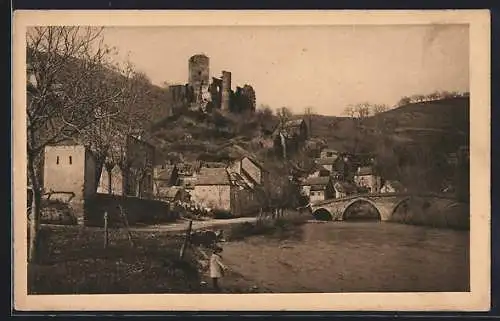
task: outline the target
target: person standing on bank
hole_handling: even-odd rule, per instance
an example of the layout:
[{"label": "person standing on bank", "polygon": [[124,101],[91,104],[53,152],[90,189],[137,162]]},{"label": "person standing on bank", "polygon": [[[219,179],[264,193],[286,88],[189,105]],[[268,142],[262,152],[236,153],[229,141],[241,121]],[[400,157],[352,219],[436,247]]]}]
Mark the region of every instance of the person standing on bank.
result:
[{"label": "person standing on bank", "polygon": [[212,284],[214,289],[216,292],[220,292],[219,281],[219,279],[223,277],[224,273],[227,268],[222,262],[222,258],[220,254],[223,251],[221,247],[217,246],[215,246],[213,250],[212,254],[210,258],[210,276],[212,280]]}]

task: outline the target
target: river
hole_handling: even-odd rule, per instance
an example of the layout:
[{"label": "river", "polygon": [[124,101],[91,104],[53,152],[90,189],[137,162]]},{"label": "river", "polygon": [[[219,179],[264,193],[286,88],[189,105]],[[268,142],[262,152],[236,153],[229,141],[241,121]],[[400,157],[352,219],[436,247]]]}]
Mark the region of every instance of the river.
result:
[{"label": "river", "polygon": [[290,239],[275,239],[261,236],[225,244],[223,257],[226,262],[236,273],[230,273],[223,281],[227,286],[241,289],[256,286],[260,291],[279,292],[428,292],[439,291],[450,292],[469,291],[469,232],[382,222],[344,222],[311,223],[304,225],[295,237]]}]

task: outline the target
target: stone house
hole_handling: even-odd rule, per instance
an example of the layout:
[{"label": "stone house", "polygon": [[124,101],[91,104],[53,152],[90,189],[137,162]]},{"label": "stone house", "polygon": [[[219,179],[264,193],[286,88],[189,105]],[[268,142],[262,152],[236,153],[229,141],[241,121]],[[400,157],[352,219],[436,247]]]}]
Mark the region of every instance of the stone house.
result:
[{"label": "stone house", "polygon": [[386,180],[380,190],[380,193],[402,193],[406,192],[406,188],[398,181],[392,180]]},{"label": "stone house", "polygon": [[169,186],[171,187],[166,187],[161,189],[157,198],[171,203],[178,201],[183,202],[187,202],[190,200],[190,196],[185,189],[179,186]]},{"label": "stone house", "polygon": [[338,181],[333,184],[335,193],[335,198],[341,198],[349,196],[357,193],[357,189],[355,185],[351,183],[343,181]]},{"label": "stone house", "polygon": [[331,172],[325,166],[315,163],[313,169],[312,167],[312,171],[307,175],[307,178],[330,176],[331,176]]},{"label": "stone house", "polygon": [[[58,146],[46,146],[44,152],[43,187],[45,192],[60,192],[51,197],[53,199],[60,199],[64,201],[70,200],[70,204],[74,212],[79,223],[83,223],[84,215],[84,204],[85,200],[93,196],[96,192],[96,163],[93,155],[84,145],[60,145]],[[68,193],[73,196],[68,198]]]},{"label": "stone house", "polygon": [[331,178],[328,176],[324,176],[322,177],[311,177],[307,179],[300,183],[302,193],[309,198],[310,202],[315,202],[333,198],[334,196],[334,187]]},{"label": "stone house", "polygon": [[325,157],[323,158],[319,158],[315,160],[315,163],[318,165],[323,167],[331,173],[332,172],[336,169],[336,166],[338,162],[338,158],[336,157]]},{"label": "stone house", "polygon": [[110,184],[109,173],[107,169],[103,167],[100,177],[98,188],[98,192],[108,194],[111,189],[111,194],[137,197],[141,198],[150,199],[154,197],[154,184],[153,180],[154,170],[153,163],[155,155],[155,147],[144,140],[140,136],[128,135],[126,139],[126,145],[124,157],[125,161],[124,167],[120,167],[117,163],[111,170],[111,187]]},{"label": "stone house", "polygon": [[197,180],[197,176],[201,168],[201,162],[197,161],[192,163],[183,163],[177,164],[178,172],[178,184],[186,189],[186,190],[191,191],[194,189],[195,184]]},{"label": "stone house", "polygon": [[[123,178],[122,171],[119,166],[114,166],[109,173],[105,167],[102,169],[99,184],[97,190],[98,193],[106,194],[119,195],[123,195]],[[111,177],[110,176],[111,173]],[[111,178],[111,182],[110,179]]]},{"label": "stone house", "polygon": [[306,121],[303,119],[298,119],[294,120],[290,120],[285,122],[281,129],[284,133],[287,138],[296,138],[303,141],[307,139],[308,137],[308,132],[309,130]]},{"label": "stone house", "polygon": [[230,211],[231,209],[231,189],[232,185],[227,170],[224,168],[201,168],[196,178],[193,189],[191,193],[191,200],[198,204],[209,208]]},{"label": "stone house", "polygon": [[161,197],[168,191],[170,187],[178,185],[178,169],[176,165],[162,165],[154,167],[154,178],[153,176],[154,184],[154,194],[156,198]]},{"label": "stone house", "polygon": [[357,186],[362,190],[366,191],[368,193],[379,193],[381,187],[381,177],[376,174],[372,166],[365,166],[363,167],[359,167],[354,177],[354,181]]},{"label": "stone house", "polygon": [[295,152],[309,137],[309,130],[306,121],[302,119],[295,120],[291,120],[287,121],[283,124],[278,125],[273,134],[273,142],[275,151],[282,155],[285,158],[290,154]]},{"label": "stone house", "polygon": [[338,158],[340,155],[338,151],[333,149],[326,148],[322,150],[321,150],[320,154],[320,158],[328,158],[332,157],[334,158]]},{"label": "stone house", "polygon": [[246,184],[252,188],[256,186],[262,186],[266,185],[269,179],[269,173],[262,164],[253,158],[248,156],[244,156],[239,160],[233,163],[227,168],[230,173],[235,173],[239,175],[244,181],[245,179]]}]

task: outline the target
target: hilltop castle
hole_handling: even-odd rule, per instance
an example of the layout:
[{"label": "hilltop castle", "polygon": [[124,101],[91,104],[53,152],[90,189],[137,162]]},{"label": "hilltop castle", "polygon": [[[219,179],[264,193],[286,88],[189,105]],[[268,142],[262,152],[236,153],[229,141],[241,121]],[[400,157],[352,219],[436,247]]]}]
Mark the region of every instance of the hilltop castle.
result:
[{"label": "hilltop castle", "polygon": [[169,86],[169,89],[173,103],[173,112],[176,113],[187,108],[194,110],[201,110],[205,112],[209,111],[215,108],[226,111],[234,111],[246,109],[255,110],[255,93],[252,87],[246,84],[242,87],[237,87],[234,93],[231,88],[231,72],[223,70],[220,78],[213,77],[210,83],[210,58],[203,54],[197,54],[190,57],[188,63],[188,83],[184,85],[177,85]]}]

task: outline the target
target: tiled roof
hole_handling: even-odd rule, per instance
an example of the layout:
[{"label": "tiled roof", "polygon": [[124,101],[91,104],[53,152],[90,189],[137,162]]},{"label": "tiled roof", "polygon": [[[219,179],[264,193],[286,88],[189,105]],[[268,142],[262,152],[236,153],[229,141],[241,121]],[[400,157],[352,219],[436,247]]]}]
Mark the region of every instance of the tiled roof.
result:
[{"label": "tiled roof", "polygon": [[267,171],[265,167],[263,166],[265,165],[253,157],[246,155],[248,156],[244,156],[241,160],[241,161],[245,158],[246,158],[251,161],[251,162],[262,170]]},{"label": "tiled roof", "polygon": [[373,175],[374,173],[373,168],[369,166],[364,166],[366,167],[360,167],[357,172],[356,175],[360,176],[369,175]]},{"label": "tiled roof", "polygon": [[197,177],[195,185],[230,185],[229,175],[225,168],[201,168],[199,173]]},{"label": "tiled roof", "polygon": [[322,185],[326,186],[330,181],[330,177],[326,176],[321,176],[323,177],[310,177],[305,180],[300,184],[304,186]]},{"label": "tiled roof", "polygon": [[315,162],[319,165],[334,165],[336,162],[338,158],[339,157],[327,157],[323,158],[317,158]]},{"label": "tiled roof", "polygon": [[208,168],[224,168],[228,166],[224,163],[220,162],[203,162],[201,167]]},{"label": "tiled roof", "polygon": [[155,178],[157,180],[170,180],[172,176],[173,170],[174,172],[175,166],[173,165],[166,165],[163,169],[159,169],[157,170],[157,174]]}]

